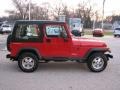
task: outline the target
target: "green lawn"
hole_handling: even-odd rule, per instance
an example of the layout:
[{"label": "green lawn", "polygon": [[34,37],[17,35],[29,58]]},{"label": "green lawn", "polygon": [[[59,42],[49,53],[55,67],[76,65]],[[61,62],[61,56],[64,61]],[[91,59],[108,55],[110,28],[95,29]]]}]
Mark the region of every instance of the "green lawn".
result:
[{"label": "green lawn", "polygon": [[[87,30],[89,29],[85,29],[84,32],[85,35],[92,35],[92,29]],[[104,35],[113,35],[113,33],[114,32],[110,31],[105,30],[104,33]]]},{"label": "green lawn", "polygon": [[107,35],[113,35],[113,32],[111,32],[105,31],[104,34]]}]

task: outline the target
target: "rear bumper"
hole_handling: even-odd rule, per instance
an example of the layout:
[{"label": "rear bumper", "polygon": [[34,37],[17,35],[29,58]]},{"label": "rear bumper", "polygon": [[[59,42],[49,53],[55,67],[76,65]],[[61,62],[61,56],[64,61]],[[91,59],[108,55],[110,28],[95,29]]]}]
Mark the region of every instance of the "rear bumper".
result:
[{"label": "rear bumper", "polygon": [[6,58],[11,58],[11,56],[12,55],[8,54],[7,53]]},{"label": "rear bumper", "polygon": [[102,33],[93,33],[93,36],[104,36],[104,34]]},{"label": "rear bumper", "polygon": [[15,59],[15,57],[12,57],[11,54],[7,54],[6,57],[7,58],[14,61]]}]

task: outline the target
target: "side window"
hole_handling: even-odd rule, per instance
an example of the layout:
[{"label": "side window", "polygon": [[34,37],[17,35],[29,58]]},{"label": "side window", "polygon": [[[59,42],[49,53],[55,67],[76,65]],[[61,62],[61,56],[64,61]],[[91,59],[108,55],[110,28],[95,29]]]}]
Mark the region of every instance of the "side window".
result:
[{"label": "side window", "polygon": [[33,25],[23,24],[19,24],[17,28],[15,38],[20,39],[27,40],[31,39],[35,39],[39,38],[40,31],[38,25],[34,24]]},{"label": "side window", "polygon": [[46,28],[46,33],[47,37],[59,37],[61,32],[62,32],[66,35],[67,35],[66,31],[64,27],[65,26],[59,25],[47,25]]}]

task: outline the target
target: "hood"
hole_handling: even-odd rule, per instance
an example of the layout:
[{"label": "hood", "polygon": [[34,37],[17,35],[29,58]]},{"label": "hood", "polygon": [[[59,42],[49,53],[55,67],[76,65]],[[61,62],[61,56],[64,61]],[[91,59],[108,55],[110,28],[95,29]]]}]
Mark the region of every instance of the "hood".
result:
[{"label": "hood", "polygon": [[72,38],[73,42],[74,45],[79,45],[85,47],[106,47],[107,46],[103,41],[95,39],[88,38],[74,37]]}]

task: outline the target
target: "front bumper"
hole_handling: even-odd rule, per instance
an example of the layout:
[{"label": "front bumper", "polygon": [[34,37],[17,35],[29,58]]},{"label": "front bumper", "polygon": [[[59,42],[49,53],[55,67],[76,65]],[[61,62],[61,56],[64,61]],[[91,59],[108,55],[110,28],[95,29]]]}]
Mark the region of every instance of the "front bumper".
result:
[{"label": "front bumper", "polygon": [[110,48],[107,48],[107,52],[106,50],[105,54],[108,60],[111,58],[113,58],[113,54],[112,56]]},{"label": "front bumper", "polygon": [[111,54],[105,54],[107,58],[108,61],[110,58],[113,58],[113,55]]}]

